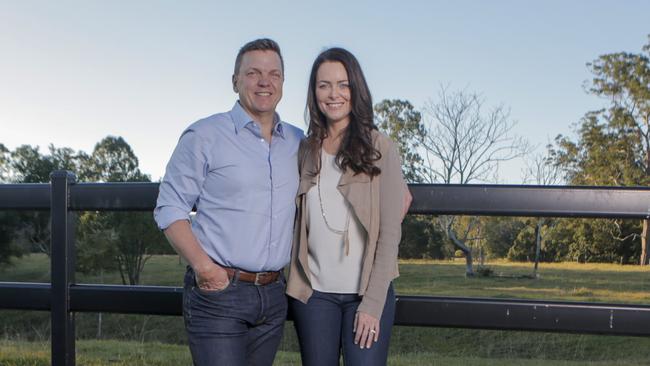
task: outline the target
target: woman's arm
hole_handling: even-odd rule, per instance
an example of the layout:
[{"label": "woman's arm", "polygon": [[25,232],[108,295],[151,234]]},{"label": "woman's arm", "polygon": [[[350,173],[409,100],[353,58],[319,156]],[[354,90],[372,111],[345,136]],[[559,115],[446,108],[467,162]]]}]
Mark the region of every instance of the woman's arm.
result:
[{"label": "woman's arm", "polygon": [[385,147],[382,152],[382,158],[379,165],[381,172],[379,176],[379,232],[375,255],[367,290],[358,309],[355,341],[360,342],[361,346],[369,347],[373,340],[377,341],[379,332],[379,322],[386,299],[387,292],[397,266],[398,247],[401,237],[401,222],[403,217],[405,198],[406,186],[401,173],[401,165],[398,151],[391,140],[382,136]]},{"label": "woman's arm", "polygon": [[402,211],[402,222],[408,212],[409,209],[412,202],[412,196],[409,189],[405,181],[404,184],[404,197]]}]

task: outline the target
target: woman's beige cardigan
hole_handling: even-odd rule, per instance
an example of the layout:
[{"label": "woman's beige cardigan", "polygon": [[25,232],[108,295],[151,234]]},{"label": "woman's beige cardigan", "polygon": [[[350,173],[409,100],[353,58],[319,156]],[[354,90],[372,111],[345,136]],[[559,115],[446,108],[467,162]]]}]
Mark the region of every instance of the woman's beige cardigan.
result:
[{"label": "woman's beige cardigan", "polygon": [[[381,153],[381,158],[374,163],[381,169],[381,173],[373,178],[363,173],[357,174],[348,169],[343,173],[338,184],[338,189],[350,205],[368,235],[363,259],[359,290],[362,300],[358,310],[380,319],[385,304],[388,287],[392,280],[399,275],[397,263],[398,245],[400,241],[403,200],[406,184],[402,176],[399,154],[391,139],[378,131],[372,131],[372,137],[375,148]],[[296,202],[298,209],[294,231],[294,237],[287,288],[288,295],[306,303],[313,292],[310,283],[308,265],[308,246],[305,214],[306,204],[306,194],[310,188],[316,184],[315,170],[317,162],[305,154],[306,143],[302,143],[298,154],[301,176]]]}]

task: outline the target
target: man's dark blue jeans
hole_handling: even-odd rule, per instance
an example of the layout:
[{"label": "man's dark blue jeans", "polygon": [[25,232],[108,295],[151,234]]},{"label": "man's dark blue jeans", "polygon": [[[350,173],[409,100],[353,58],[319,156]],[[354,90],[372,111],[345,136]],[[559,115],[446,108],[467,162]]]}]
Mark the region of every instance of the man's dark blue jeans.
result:
[{"label": "man's dark blue jeans", "polygon": [[195,366],[217,365],[224,366],[272,365],[282,334],[287,312],[287,302],[285,294],[285,281],[282,276],[276,282],[261,286],[233,279],[228,287],[219,291],[205,291],[197,287],[193,270],[189,266],[185,276],[183,300],[183,311],[190,349]]}]

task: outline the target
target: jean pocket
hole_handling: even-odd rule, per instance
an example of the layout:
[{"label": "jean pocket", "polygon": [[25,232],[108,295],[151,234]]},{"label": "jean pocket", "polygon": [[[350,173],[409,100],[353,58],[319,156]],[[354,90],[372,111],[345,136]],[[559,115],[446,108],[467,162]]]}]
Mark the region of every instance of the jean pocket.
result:
[{"label": "jean pocket", "polygon": [[213,296],[224,293],[232,287],[232,282],[229,281],[228,285],[222,289],[214,290],[204,289],[200,288],[196,279],[196,276],[194,272],[190,267],[188,270],[186,277],[186,286],[189,287],[192,292],[208,297]]},{"label": "jean pocket", "polygon": [[228,291],[232,287],[232,283],[230,281],[227,286],[225,288],[221,289],[214,290],[202,289],[195,283],[195,284],[192,289],[198,293],[199,294],[208,297],[212,297],[223,294],[224,293]]}]

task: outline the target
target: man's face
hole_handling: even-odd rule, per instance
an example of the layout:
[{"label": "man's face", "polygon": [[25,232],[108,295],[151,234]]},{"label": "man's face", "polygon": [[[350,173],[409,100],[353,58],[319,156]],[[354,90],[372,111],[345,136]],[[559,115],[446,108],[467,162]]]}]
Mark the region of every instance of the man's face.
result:
[{"label": "man's face", "polygon": [[239,99],[242,106],[253,118],[267,116],[274,113],[276,107],[282,96],[282,89],[284,77],[279,55],[273,51],[269,51],[254,50],[245,53],[242,57],[240,68],[238,74],[233,75],[233,85],[234,89],[239,95]]}]

